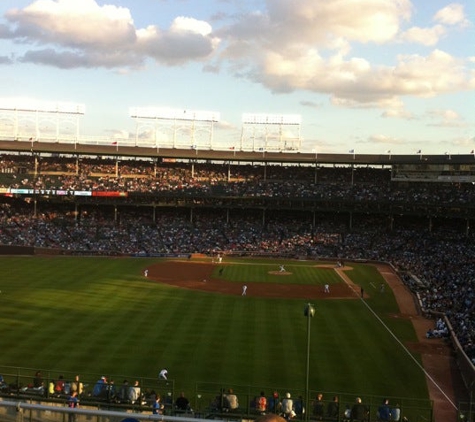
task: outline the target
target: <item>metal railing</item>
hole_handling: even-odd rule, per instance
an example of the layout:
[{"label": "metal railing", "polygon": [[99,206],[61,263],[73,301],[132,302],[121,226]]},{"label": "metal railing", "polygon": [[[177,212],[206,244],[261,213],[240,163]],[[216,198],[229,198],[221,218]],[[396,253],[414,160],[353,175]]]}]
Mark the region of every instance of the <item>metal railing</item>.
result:
[{"label": "metal railing", "polygon": [[70,422],[89,422],[93,421],[102,422],[130,422],[155,421],[169,421],[190,422],[197,421],[192,417],[180,417],[160,415],[156,415],[148,413],[144,413],[91,409],[82,407],[74,408],[47,405],[22,401],[14,401],[0,400],[0,419],[4,422]]}]

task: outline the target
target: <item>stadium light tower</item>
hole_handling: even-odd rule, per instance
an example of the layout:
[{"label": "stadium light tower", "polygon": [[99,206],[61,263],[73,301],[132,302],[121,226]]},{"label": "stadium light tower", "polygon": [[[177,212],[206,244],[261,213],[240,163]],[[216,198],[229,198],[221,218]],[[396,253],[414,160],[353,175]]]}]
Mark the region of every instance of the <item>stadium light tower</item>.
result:
[{"label": "stadium light tower", "polygon": [[[157,148],[159,143],[157,138],[158,128],[171,130],[172,134],[172,140],[168,139],[161,144],[175,148],[179,131],[189,131],[190,135],[190,144],[192,148],[203,147],[208,147],[212,148],[212,144],[214,131],[214,124],[220,121],[220,115],[218,112],[181,109],[162,108],[150,107],[131,107],[129,110],[129,115],[138,121],[136,131],[136,138],[135,143],[138,144],[139,136],[139,129],[153,129],[153,133],[152,140]],[[208,145],[197,145],[195,135],[198,130],[209,133]],[[138,125],[140,121],[143,125]],[[151,121],[154,125],[149,125]]]},{"label": "stadium light tower", "polygon": [[309,380],[310,350],[310,341],[311,335],[310,337],[311,329],[310,331],[311,323],[311,319],[315,313],[315,309],[313,305],[308,302],[304,310],[304,315],[307,319],[307,339],[306,362],[306,372],[305,395],[305,420],[308,421],[309,419]]},{"label": "stadium light tower", "polygon": [[300,150],[301,143],[300,128],[302,119],[300,115],[281,115],[265,114],[243,113],[242,118],[241,145],[241,150],[250,149],[253,151],[262,151],[275,150],[279,151],[292,150]]},{"label": "stadium light tower", "polygon": [[[27,136],[31,138],[32,133],[21,133],[19,125],[20,120],[25,120],[25,116],[31,118],[30,120],[34,120],[35,125],[34,132],[34,138],[51,139],[53,134],[46,133],[40,134],[40,123],[51,122],[55,125],[55,133],[53,139],[59,142],[60,134],[60,123],[68,123],[67,119],[76,118],[73,122],[75,125],[75,140],[77,141],[79,137],[79,116],[85,115],[85,105],[81,104],[62,102],[42,102],[24,99],[0,99],[0,112],[13,113],[13,135],[16,140],[23,136]],[[51,120],[53,115],[55,119]],[[23,116],[23,119],[18,118]]]}]

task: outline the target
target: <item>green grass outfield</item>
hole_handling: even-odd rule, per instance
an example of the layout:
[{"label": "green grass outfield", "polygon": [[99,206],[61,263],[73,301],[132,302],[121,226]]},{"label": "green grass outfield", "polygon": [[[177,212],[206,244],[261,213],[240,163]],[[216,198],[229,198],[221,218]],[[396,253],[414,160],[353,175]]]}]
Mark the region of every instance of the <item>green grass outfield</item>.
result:
[{"label": "green grass outfield", "polygon": [[[53,372],[104,375],[121,374],[131,379],[137,377],[155,378],[160,368],[167,368],[177,390],[194,391],[196,384],[201,382],[218,383],[225,386],[253,386],[257,395],[261,388],[279,388],[300,393],[305,386],[307,330],[307,320],[303,314],[306,301],[293,299],[267,299],[224,295],[188,290],[154,282],[142,276],[142,269],[161,260],[148,258],[0,257],[2,275],[0,279],[0,322],[1,338],[0,371],[7,372],[6,367],[15,366]],[[317,312],[311,322],[310,390],[315,391],[381,396],[428,399],[425,377],[410,357],[359,299],[313,300]],[[347,274],[373,296],[367,302],[402,342],[411,342],[417,339],[410,321],[390,317],[399,310],[390,289],[381,294],[378,289],[383,280],[373,267],[361,264],[353,265],[354,269]],[[225,275],[232,283],[250,280],[265,283],[270,261],[227,261]],[[332,271],[319,271],[313,262],[284,262],[293,275],[285,277],[285,282],[329,283],[341,282]],[[270,263],[276,270],[282,260]]]}]

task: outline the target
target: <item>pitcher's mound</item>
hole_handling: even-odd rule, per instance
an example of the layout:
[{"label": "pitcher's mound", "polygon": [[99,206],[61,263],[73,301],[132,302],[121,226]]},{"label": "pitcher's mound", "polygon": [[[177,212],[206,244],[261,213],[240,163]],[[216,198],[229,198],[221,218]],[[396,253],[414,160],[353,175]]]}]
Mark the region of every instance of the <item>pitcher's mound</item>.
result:
[{"label": "pitcher's mound", "polygon": [[293,273],[286,271],[270,271],[267,273],[274,275],[290,275]]}]

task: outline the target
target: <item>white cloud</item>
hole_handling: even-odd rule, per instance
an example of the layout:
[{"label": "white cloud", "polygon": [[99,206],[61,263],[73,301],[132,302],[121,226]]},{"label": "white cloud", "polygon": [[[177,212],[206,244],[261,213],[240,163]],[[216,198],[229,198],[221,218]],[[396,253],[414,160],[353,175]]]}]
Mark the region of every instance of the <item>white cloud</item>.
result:
[{"label": "white cloud", "polygon": [[[103,67],[125,71],[142,67],[151,59],[169,66],[179,65],[192,61],[202,62],[204,71],[217,73],[226,67],[236,77],[249,79],[274,92],[289,92],[297,90],[329,94],[333,104],[344,107],[359,108],[378,107],[384,110],[383,117],[413,118],[403,107],[388,105],[392,102],[400,102],[402,96],[431,97],[444,93],[467,90],[475,88],[475,72],[468,60],[458,59],[438,48],[427,54],[400,54],[394,64],[379,64],[373,60],[379,55],[366,55],[365,47],[372,51],[412,43],[433,46],[447,33],[447,25],[464,25],[466,21],[463,6],[454,3],[438,11],[434,17],[435,25],[429,28],[413,26],[404,31],[412,16],[411,0],[272,0],[265,2],[267,9],[249,11],[234,15],[234,21],[229,25],[229,19],[220,21],[223,27],[215,29],[206,21],[187,16],[177,16],[166,29],[153,24],[137,29],[128,8],[110,5],[100,5],[97,0],[36,0],[23,9],[10,9],[5,16],[7,25],[0,25],[0,38],[10,38],[31,48],[17,57],[19,61],[66,68],[85,67]],[[8,63],[4,55],[3,63]]]},{"label": "white cloud", "polygon": [[333,103],[346,107],[383,107],[386,111],[386,117],[412,118],[411,114],[401,109],[386,109],[385,102],[403,96],[427,97],[470,88],[470,76],[467,63],[437,49],[425,56],[417,54],[399,56],[395,65],[377,65],[364,56],[351,55],[353,46],[357,44],[372,44],[375,48],[380,44],[415,43],[433,47],[447,32],[443,24],[437,24],[430,28],[413,27],[403,33],[402,26],[411,18],[412,6],[409,1],[381,0],[302,0],[298,2],[286,0],[267,1],[267,11],[256,11],[240,17],[235,23],[219,33],[227,47],[221,57],[229,62],[235,76],[246,77],[276,92],[284,93],[299,90],[330,94]]},{"label": "white cloud", "polygon": [[180,16],[180,17],[175,18],[170,28],[170,32],[189,32],[199,34],[206,36],[212,33],[212,28],[210,24],[206,22],[187,17]]},{"label": "white cloud", "polygon": [[337,90],[354,90],[355,84],[359,80],[370,71],[371,67],[369,62],[362,58],[352,58],[345,60],[339,53],[327,59],[320,56],[319,52],[315,50],[308,50],[305,55],[303,53],[298,56],[292,57],[284,56],[276,52],[269,52],[265,57],[265,61],[262,65],[263,74],[261,82],[273,90],[278,92],[282,92],[299,89],[331,93]]},{"label": "white cloud", "polygon": [[445,25],[458,25],[463,27],[469,25],[469,21],[465,16],[464,6],[460,4],[456,3],[452,3],[437,12],[434,17],[434,21],[441,23]]},{"label": "white cloud", "polygon": [[369,143],[373,144],[392,145],[402,145],[406,142],[401,139],[400,139],[382,134],[373,134],[365,141],[360,141],[357,143]]},{"label": "white cloud", "polygon": [[449,109],[435,109],[437,110],[432,110],[427,113],[428,117],[435,122],[429,123],[429,126],[446,127],[461,127],[465,126],[465,122],[457,112],[453,110]]},{"label": "white cloud", "polygon": [[137,46],[144,54],[152,57],[158,61],[167,64],[179,64],[191,60],[200,60],[212,54],[219,44],[219,39],[210,35],[213,32],[211,26],[206,22],[197,20],[192,18],[178,17],[172,23],[168,31],[164,31],[156,26],[151,26],[137,31]]},{"label": "white cloud", "polygon": [[464,28],[470,26],[470,21],[466,18],[463,4],[453,3],[441,9],[434,15],[433,20],[437,24],[433,26],[425,28],[417,27],[413,27],[401,34],[400,39],[405,42],[416,43],[423,45],[430,46],[435,46],[440,39],[447,34],[449,27],[456,26],[460,28]]},{"label": "white cloud", "polygon": [[432,46],[436,45],[441,37],[445,35],[447,31],[444,26],[440,25],[435,25],[434,27],[428,28],[413,27],[404,32],[401,36],[401,40],[412,43],[415,43],[427,46]]},{"label": "white cloud", "polygon": [[412,55],[403,55],[399,56],[398,63],[393,72],[393,81],[395,84],[395,92],[407,95],[413,95],[421,97],[430,97],[442,93],[452,92],[469,89],[468,80],[468,71],[464,67],[464,62],[441,50],[435,49],[428,56]]},{"label": "white cloud", "polygon": [[5,17],[11,25],[0,29],[0,37],[13,39],[26,44],[41,45],[45,47],[28,51],[19,61],[53,65],[62,68],[85,67],[138,67],[149,57],[166,64],[181,64],[191,60],[203,59],[211,54],[219,43],[218,39],[212,36],[212,27],[206,22],[186,17],[177,17],[166,30],[153,25],[143,29],[136,29],[129,9],[111,5],[100,6],[95,0],[37,0],[22,9],[12,9],[6,12]]},{"label": "white cloud", "polygon": [[341,54],[348,54],[351,42],[381,44],[393,41],[400,30],[401,22],[410,18],[412,6],[409,0],[301,0],[297,1],[283,0],[273,0],[266,3],[268,10],[254,10],[238,16],[233,24],[218,30],[219,36],[226,40],[227,46],[221,57],[232,60],[239,60],[243,57],[246,61],[251,57],[258,60],[261,52],[276,53],[286,57],[290,60],[301,55],[306,55],[309,50],[321,51],[327,49],[333,52],[337,51]]},{"label": "white cloud", "polygon": [[413,26],[399,36],[403,42],[415,43],[427,46],[435,46],[441,38],[448,33],[447,26],[455,26],[464,27],[469,26],[469,21],[465,16],[464,7],[460,4],[453,3],[439,10],[432,19],[436,22],[435,26],[424,28]]},{"label": "white cloud", "polygon": [[388,118],[399,118],[407,120],[411,120],[415,118],[414,117],[413,114],[405,110],[401,110],[397,109],[395,110],[388,110],[382,113],[381,117]]},{"label": "white cloud", "polygon": [[100,49],[132,43],[135,38],[135,31],[129,9],[106,5],[101,7],[93,0],[38,0],[23,9],[15,9],[8,11],[5,16],[9,22],[15,25],[14,36],[27,41],[51,43],[64,46],[77,47],[93,46]]},{"label": "white cloud", "polygon": [[298,89],[331,94],[333,104],[348,107],[372,107],[376,106],[386,108],[386,102],[391,101],[400,96],[432,97],[438,94],[470,89],[470,74],[462,60],[454,58],[449,54],[436,49],[426,56],[414,55],[400,55],[395,66],[374,66],[365,59],[356,57],[347,59],[338,54],[325,59],[316,51],[308,51],[306,55],[289,58],[274,52],[268,52],[260,69],[256,69],[252,76],[254,80],[259,82],[276,92],[287,92]]},{"label": "white cloud", "polygon": [[401,19],[409,19],[411,12],[411,3],[407,0],[327,0],[323,1],[307,0],[294,1],[282,0],[267,1],[269,22],[273,31],[280,33],[281,41],[289,40],[290,42],[311,43],[326,43],[329,39],[328,34],[332,37],[340,37],[353,41],[383,43],[392,39],[398,31]]}]

